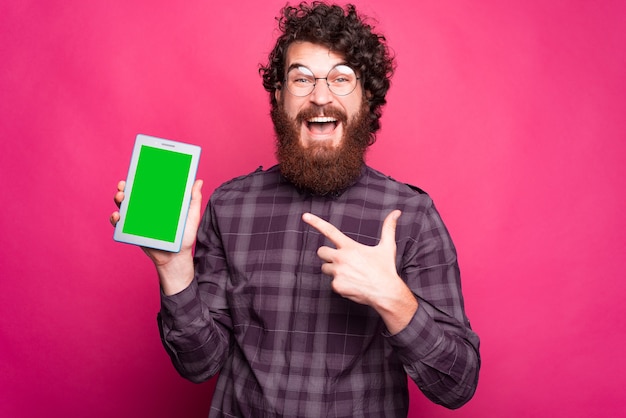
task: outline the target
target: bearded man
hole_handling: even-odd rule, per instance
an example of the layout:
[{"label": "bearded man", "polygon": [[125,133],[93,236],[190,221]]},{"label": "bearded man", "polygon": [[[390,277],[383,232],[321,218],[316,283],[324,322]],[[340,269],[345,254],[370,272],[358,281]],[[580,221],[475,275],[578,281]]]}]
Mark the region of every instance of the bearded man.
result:
[{"label": "bearded man", "polygon": [[[384,39],[349,5],[345,7],[316,3],[283,8],[279,21],[282,33],[261,72],[265,88],[269,93],[277,141],[277,166],[231,180],[215,190],[201,219],[200,180],[194,187],[183,247],[179,254],[145,249],[156,265],[162,290],[159,325],[164,345],[179,373],[194,382],[202,382],[219,373],[209,417],[406,417],[408,410],[407,374],[428,398],[449,408],[459,408],[475,393],[480,365],[479,340],[466,318],[455,247],[430,198],[421,190],[393,180],[365,164],[366,149],[374,142],[394,65]],[[114,200],[119,204],[123,198],[123,182]],[[113,224],[120,218],[117,212],[112,215]]]}]

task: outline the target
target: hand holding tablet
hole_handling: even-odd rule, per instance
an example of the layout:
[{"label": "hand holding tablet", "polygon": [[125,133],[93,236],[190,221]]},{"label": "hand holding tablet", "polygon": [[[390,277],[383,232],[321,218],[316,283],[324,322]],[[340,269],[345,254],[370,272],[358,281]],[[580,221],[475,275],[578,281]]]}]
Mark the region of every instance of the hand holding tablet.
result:
[{"label": "hand holding tablet", "polygon": [[115,227],[114,239],[118,241],[173,252],[180,251],[191,195],[191,191],[195,178],[201,150],[199,146],[139,134],[136,139],[124,192],[125,196],[120,207],[120,218]]}]

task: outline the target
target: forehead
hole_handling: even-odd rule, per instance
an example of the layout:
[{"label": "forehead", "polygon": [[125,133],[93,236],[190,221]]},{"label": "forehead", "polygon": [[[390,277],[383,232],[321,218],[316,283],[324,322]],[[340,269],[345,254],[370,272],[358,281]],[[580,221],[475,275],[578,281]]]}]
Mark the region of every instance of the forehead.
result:
[{"label": "forehead", "polygon": [[316,73],[325,73],[338,64],[346,63],[343,55],[335,53],[325,46],[308,42],[294,42],[288,48],[285,61],[285,68],[289,68],[298,65],[304,66]]}]

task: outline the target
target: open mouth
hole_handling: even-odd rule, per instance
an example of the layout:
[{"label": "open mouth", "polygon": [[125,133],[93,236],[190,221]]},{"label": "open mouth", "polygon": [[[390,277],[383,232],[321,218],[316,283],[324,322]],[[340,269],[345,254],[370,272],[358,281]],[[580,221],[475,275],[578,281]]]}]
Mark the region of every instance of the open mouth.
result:
[{"label": "open mouth", "polygon": [[339,123],[337,119],[332,117],[322,116],[324,117],[314,117],[307,120],[306,123],[307,128],[313,133],[318,134],[327,134],[331,133],[335,130]]}]

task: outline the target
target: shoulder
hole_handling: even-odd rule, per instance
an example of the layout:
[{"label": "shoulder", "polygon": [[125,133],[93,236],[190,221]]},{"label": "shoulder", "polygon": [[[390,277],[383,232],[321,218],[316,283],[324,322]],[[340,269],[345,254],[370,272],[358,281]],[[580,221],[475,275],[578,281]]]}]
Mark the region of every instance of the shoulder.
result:
[{"label": "shoulder", "polygon": [[422,224],[426,218],[436,215],[436,211],[434,203],[430,196],[421,188],[412,184],[406,183],[395,179],[374,169],[367,167],[364,175],[359,183],[362,188],[360,194],[361,198],[366,201],[369,208],[379,207],[386,212],[395,209],[401,210],[403,214],[401,219],[408,224]]},{"label": "shoulder", "polygon": [[373,169],[368,169],[367,175],[371,184],[378,185],[373,188],[379,188],[384,191],[377,196],[390,209],[399,209],[402,213],[397,225],[397,236],[399,241],[414,242],[428,238],[445,242],[448,247],[453,248],[450,236],[433,200],[421,187],[398,181]]},{"label": "shoulder", "polygon": [[404,199],[414,197],[426,200],[431,200],[426,191],[415,185],[399,181],[377,170],[367,166],[362,181],[369,188],[375,189],[387,194],[396,194],[399,198]]},{"label": "shoulder", "polygon": [[246,192],[256,188],[263,188],[266,184],[279,183],[281,178],[276,165],[266,170],[261,166],[251,172],[234,178],[225,182],[215,189],[212,196],[220,196],[224,194]]},{"label": "shoulder", "polygon": [[210,198],[209,202],[215,205],[220,205],[224,204],[228,206],[239,203],[243,203],[243,200],[250,202],[263,196],[288,193],[290,189],[288,183],[280,174],[278,166],[273,166],[267,169],[260,167],[250,173],[236,177],[222,184],[214,190]]}]

